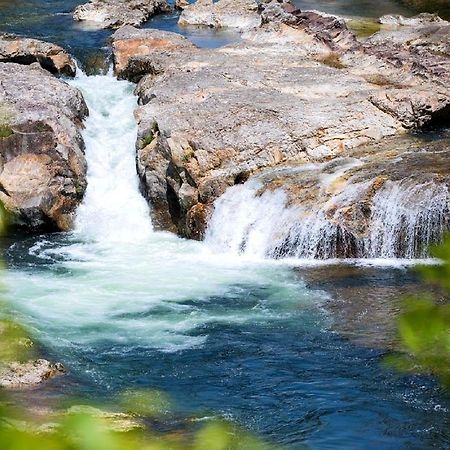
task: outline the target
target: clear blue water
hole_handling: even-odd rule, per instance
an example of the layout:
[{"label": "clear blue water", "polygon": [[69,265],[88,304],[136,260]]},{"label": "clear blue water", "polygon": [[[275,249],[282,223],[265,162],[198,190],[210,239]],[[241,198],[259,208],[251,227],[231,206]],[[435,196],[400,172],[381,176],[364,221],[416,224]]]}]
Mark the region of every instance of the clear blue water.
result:
[{"label": "clear blue water", "polygon": [[[400,377],[383,366],[382,359],[393,340],[383,325],[390,323],[400,294],[418,289],[415,273],[405,268],[350,268],[346,266],[291,268],[275,264],[219,263],[209,256],[194,257],[200,250],[199,244],[186,242],[183,253],[167,271],[148,260],[149,268],[141,261],[127,273],[128,260],[118,266],[110,248],[94,254],[90,243],[63,235],[50,235],[16,240],[12,247],[6,244],[7,277],[15,316],[27,324],[43,347],[45,356],[63,362],[70,375],[52,380],[36,397],[57,399],[67,394],[100,402],[113,402],[117,394],[128,388],[158,389],[167,392],[174,401],[173,415],[162,419],[168,430],[187,426],[183,418],[212,416],[227,418],[275,443],[298,449],[304,444],[313,449],[443,449],[449,446],[450,400],[430,378],[415,376]],[[149,288],[141,290],[129,274],[147,273],[150,267],[157,271],[163,286],[162,292],[149,273]],[[185,283],[184,275],[199,272],[200,280],[192,281],[185,294],[170,290],[170,281]],[[119,301],[105,313],[97,310],[96,302],[106,301],[101,293],[105,291]],[[172,237],[161,236],[156,239],[169,239],[164,246],[179,245]],[[225,271],[228,275],[225,283],[218,283]],[[215,286],[212,291],[202,286],[209,283]],[[371,307],[359,305],[369,298]],[[365,323],[364,314],[374,318]],[[157,253],[160,243],[151,252]]]}]

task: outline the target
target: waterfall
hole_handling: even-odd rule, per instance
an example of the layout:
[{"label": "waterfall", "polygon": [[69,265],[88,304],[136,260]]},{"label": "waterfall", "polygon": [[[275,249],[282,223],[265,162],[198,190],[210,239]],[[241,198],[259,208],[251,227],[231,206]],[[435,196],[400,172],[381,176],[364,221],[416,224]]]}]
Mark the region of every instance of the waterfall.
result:
[{"label": "waterfall", "polygon": [[[262,180],[252,179],[244,184],[231,187],[215,203],[215,209],[206,232],[206,243],[217,251],[263,258],[313,258],[324,259],[342,257],[367,258],[421,258],[427,256],[427,247],[432,243],[439,241],[444,231],[450,229],[450,195],[446,186],[431,181],[417,184],[408,179],[396,182],[387,181],[373,197],[368,211],[362,210],[363,200],[370,186],[370,182],[348,183],[344,189],[327,200],[314,202],[307,205],[290,205],[287,194],[282,189],[264,190]],[[345,216],[355,204],[364,212],[355,209],[361,216],[358,220],[367,227],[359,233],[351,216],[349,221]]]},{"label": "waterfall", "polygon": [[78,69],[79,76],[70,83],[82,91],[89,109],[89,116],[86,121],[83,135],[86,146],[85,154],[88,166],[87,177],[87,188],[84,200],[78,210],[75,225],[76,233],[100,241],[124,241],[144,239],[151,233],[151,221],[147,203],[141,195],[135,165],[135,147],[137,128],[133,113],[136,106],[136,99],[133,93],[133,85],[126,81],[118,81],[112,74],[87,77]]}]

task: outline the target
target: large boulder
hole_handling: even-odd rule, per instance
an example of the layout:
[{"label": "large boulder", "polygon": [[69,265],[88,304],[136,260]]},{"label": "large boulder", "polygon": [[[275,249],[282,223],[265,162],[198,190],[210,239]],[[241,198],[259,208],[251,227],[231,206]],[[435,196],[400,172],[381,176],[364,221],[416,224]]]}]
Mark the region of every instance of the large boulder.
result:
[{"label": "large boulder", "polygon": [[88,3],[80,5],[76,8],[73,14],[74,20],[94,23],[101,28],[118,28],[125,25],[140,25],[154,15],[163,12],[169,11],[170,8],[166,0],[90,0]]},{"label": "large boulder", "polygon": [[[136,90],[141,106],[136,113],[139,126],[137,161],[143,191],[151,204],[156,224],[191,238],[202,238],[211,212],[211,205],[228,187],[244,181],[250,176],[275,167],[322,162],[343,156],[359,146],[374,143],[386,137],[447,121],[450,98],[446,57],[421,44],[421,49],[409,44],[384,43],[381,34],[365,42],[359,42],[341,19],[315,12],[289,11],[283,4],[270,4],[263,11],[263,26],[245,33],[240,43],[217,49],[199,49],[187,44],[180,49],[178,35],[164,34],[164,47],[153,44],[158,32],[154,31],[151,39],[137,29],[133,33],[138,56],[132,54],[124,36],[116,35],[114,44],[115,60],[126,61],[124,76],[140,80]],[[421,29],[422,43],[431,35]],[[132,61],[139,61],[134,71]],[[431,36],[436,40],[440,30]]]},{"label": "large boulder", "polygon": [[71,228],[75,211],[83,196],[86,185],[86,164],[83,151],[84,143],[80,133],[83,119],[88,113],[86,105],[80,92],[63,81],[56,78],[37,64],[26,66],[13,63],[0,63],[0,200],[16,224],[32,229],[67,230]]},{"label": "large boulder", "polygon": [[9,35],[0,35],[0,62],[11,62],[28,65],[37,62],[45,69],[54,74],[70,76],[74,76],[76,72],[76,64],[72,57],[62,48],[54,44],[41,41],[35,39],[21,38]]},{"label": "large boulder", "polygon": [[205,26],[213,28],[233,28],[243,31],[260,26],[261,22],[261,17],[258,11],[258,4],[253,0],[220,0],[216,2],[212,0],[197,0],[195,3],[184,6],[178,22],[182,26],[190,25]]},{"label": "large boulder", "polygon": [[194,51],[195,47],[189,40],[178,34],[152,29],[139,30],[131,26],[124,26],[115,32],[112,38],[112,42],[114,62],[114,69],[115,73],[118,78],[127,79],[134,82],[138,82],[144,75],[156,75],[162,72],[166,65],[167,61],[172,59],[178,55],[181,57],[183,53]]}]

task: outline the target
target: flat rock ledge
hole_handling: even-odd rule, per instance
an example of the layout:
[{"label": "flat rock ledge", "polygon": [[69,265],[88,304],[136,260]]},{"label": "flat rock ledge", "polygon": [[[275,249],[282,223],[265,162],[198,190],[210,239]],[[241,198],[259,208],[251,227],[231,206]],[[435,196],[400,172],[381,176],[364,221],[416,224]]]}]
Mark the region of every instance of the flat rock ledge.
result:
[{"label": "flat rock ledge", "polygon": [[65,373],[65,370],[62,364],[58,363],[52,363],[44,359],[40,359],[22,363],[20,362],[13,362],[1,367],[0,368],[0,387],[7,389],[29,389],[37,386],[45,381]]},{"label": "flat rock ledge", "polygon": [[86,163],[84,155],[84,143],[81,135],[82,121],[89,112],[80,91],[61,80],[56,78],[36,63],[28,66],[9,62],[0,64],[0,201],[9,214],[12,224],[37,231],[71,230],[75,212],[84,194],[86,186]]},{"label": "flat rock ledge", "polygon": [[150,17],[159,13],[170,11],[170,7],[166,0],[91,0],[90,2],[79,6],[74,10],[73,17],[75,21],[87,21],[95,24],[100,28],[119,28],[125,25],[131,25],[138,26],[150,18]]},{"label": "flat rock ledge", "polygon": [[53,74],[73,77],[76,73],[76,64],[72,57],[62,48],[54,44],[34,39],[22,38],[11,35],[0,34],[0,62],[12,62],[27,65],[37,62],[42,68],[47,70]]},{"label": "flat rock ledge", "polygon": [[253,0],[220,0],[216,2],[212,0],[197,0],[195,3],[189,4],[183,7],[178,23],[182,26],[190,25],[203,26],[214,28],[233,28],[243,31],[261,26],[261,17],[258,11],[258,4]]},{"label": "flat rock ledge", "polygon": [[448,21],[435,21],[412,27],[403,26],[397,31],[380,32],[363,42],[358,41],[342,19],[316,12],[289,11],[286,5],[272,2],[261,11],[263,26],[245,33],[241,42],[218,49],[200,49],[172,33],[126,28],[112,36],[116,75],[139,82],[136,91],[141,105],[136,112],[139,129],[137,148],[137,165],[143,191],[151,205],[154,222],[161,228],[174,231],[189,238],[202,239],[214,200],[229,187],[263,171],[283,166],[322,162],[347,155],[350,150],[422,127],[450,123],[450,60],[441,50],[447,46],[450,38]]}]

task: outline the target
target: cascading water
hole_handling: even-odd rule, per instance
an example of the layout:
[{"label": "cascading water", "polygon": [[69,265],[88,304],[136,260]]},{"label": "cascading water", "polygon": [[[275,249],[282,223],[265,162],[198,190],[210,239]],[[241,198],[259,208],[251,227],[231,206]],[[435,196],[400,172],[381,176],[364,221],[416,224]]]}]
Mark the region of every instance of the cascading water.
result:
[{"label": "cascading water", "polygon": [[136,100],[132,94],[133,86],[129,82],[116,80],[111,74],[107,76],[87,76],[82,73],[71,83],[82,90],[86,101],[89,106],[90,115],[86,121],[83,135],[86,145],[85,153],[88,167],[87,178],[87,188],[84,200],[77,212],[76,231],[79,235],[88,236],[97,240],[112,241],[135,240],[147,238],[151,231],[150,215],[147,203],[139,193],[137,176],[135,168],[135,153],[134,149],[137,132],[137,126],[133,116]]},{"label": "cascading water", "polygon": [[344,190],[324,202],[306,206],[289,206],[288,195],[281,189],[264,191],[262,181],[252,180],[242,185],[233,186],[215,202],[215,209],[206,234],[206,243],[217,251],[259,258],[317,258],[321,259],[342,257],[367,258],[426,258],[428,245],[439,241],[445,230],[450,229],[450,195],[445,185],[431,182],[417,184],[407,180],[400,182],[388,182],[373,196],[368,217],[359,218],[365,225],[365,230],[359,234],[346,228],[345,216],[353,206],[362,200],[371,186],[370,182],[349,183]]},{"label": "cascading water", "polygon": [[[10,291],[15,303],[26,312],[22,320],[37,330],[41,340],[53,347],[60,346],[69,354],[80,349],[95,348],[98,342],[124,343],[171,351],[196,347],[204,343],[207,335],[194,331],[211,323],[240,323],[273,320],[284,316],[276,293],[283,291],[282,305],[288,305],[291,297],[298,301],[299,294],[308,300],[310,294],[300,284],[290,285],[290,273],[274,266],[252,265],[235,258],[228,259],[212,254],[203,243],[181,239],[170,233],[152,231],[148,205],[140,193],[135,165],[136,124],[133,115],[136,102],[131,83],[115,79],[112,75],[87,77],[82,73],[71,83],[82,91],[90,112],[83,134],[86,145],[87,175],[88,186],[84,200],[77,212],[75,233],[40,238],[28,249],[31,267],[46,268],[32,272],[18,270],[11,273]],[[250,308],[239,311],[233,307],[216,309],[208,304],[211,296],[226,297],[247,290],[246,286],[265,286],[269,283],[270,287],[264,295],[264,302],[273,297],[272,308],[258,307],[259,299]],[[12,251],[19,251],[20,243],[13,245]]]}]

